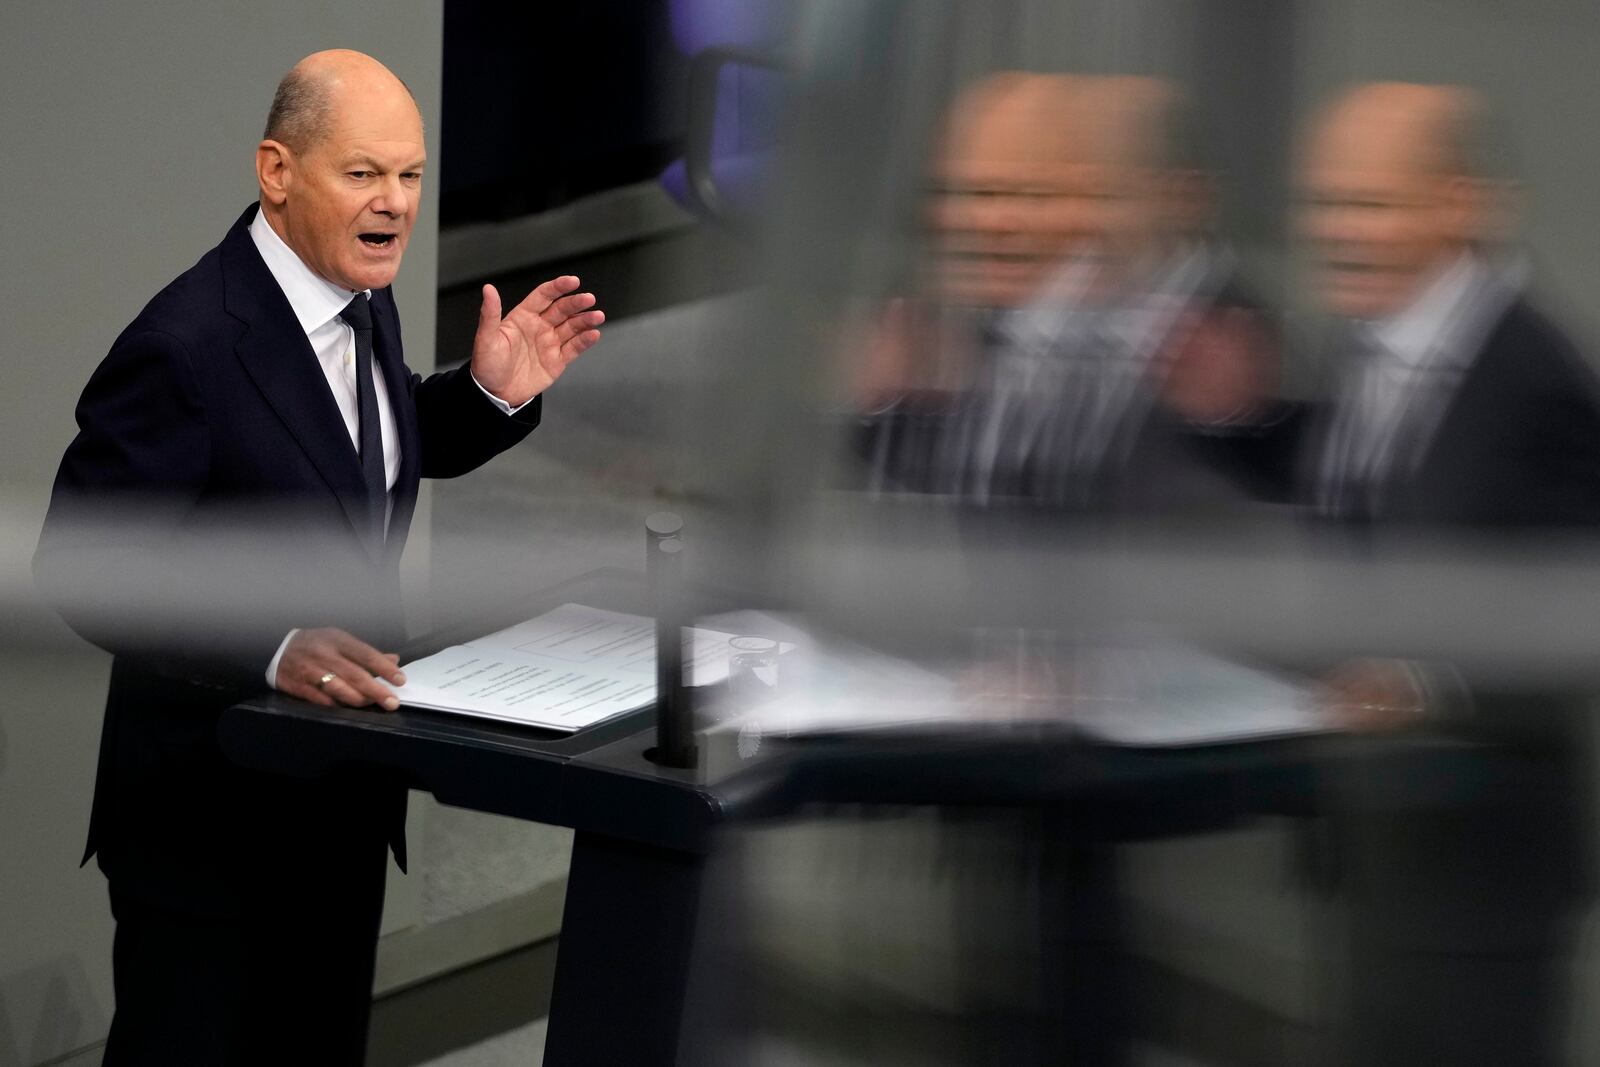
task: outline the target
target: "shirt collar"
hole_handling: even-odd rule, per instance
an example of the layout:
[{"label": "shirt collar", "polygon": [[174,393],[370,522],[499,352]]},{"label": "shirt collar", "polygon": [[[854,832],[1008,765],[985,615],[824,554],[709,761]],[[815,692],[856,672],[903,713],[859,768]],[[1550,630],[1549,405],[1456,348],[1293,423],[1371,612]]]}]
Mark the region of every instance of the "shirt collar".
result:
[{"label": "shirt collar", "polygon": [[308,336],[339,315],[355,296],[354,292],[332,283],[313,272],[281,238],[266,220],[264,211],[258,209],[249,227],[250,236],[268,269],[284,293],[302,329]]},{"label": "shirt collar", "polygon": [[1014,344],[1038,350],[1058,347],[1067,338],[1095,333],[1118,342],[1129,352],[1137,353],[1152,348],[1157,328],[1170,324],[1171,312],[1195,299],[1219,268],[1220,255],[1203,242],[1192,242],[1177,249],[1162,262],[1140,274],[1146,281],[1102,305],[1086,304],[1083,295],[1091,281],[1095,265],[1082,258],[1068,259],[1053,272],[1029,304],[1002,314],[1000,321],[1005,336]]},{"label": "shirt collar", "polygon": [[1467,302],[1485,282],[1488,269],[1475,256],[1463,253],[1437,273],[1417,299],[1396,314],[1363,325],[1363,332],[1385,352],[1407,366],[1416,367],[1428,361],[1441,345],[1449,342],[1448,335],[1468,312]]},{"label": "shirt collar", "polygon": [[1163,263],[1149,275],[1149,280],[1131,301],[1115,311],[1110,321],[1114,332],[1120,336],[1130,351],[1152,356],[1183,309],[1203,303],[1216,287],[1224,255],[1204,242],[1188,242],[1172,251]]}]

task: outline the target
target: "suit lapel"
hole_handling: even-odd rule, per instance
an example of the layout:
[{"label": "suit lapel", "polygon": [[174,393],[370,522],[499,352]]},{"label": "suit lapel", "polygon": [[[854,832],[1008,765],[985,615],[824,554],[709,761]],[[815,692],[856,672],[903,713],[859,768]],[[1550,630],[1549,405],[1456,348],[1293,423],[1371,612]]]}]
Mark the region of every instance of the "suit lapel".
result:
[{"label": "suit lapel", "polygon": [[353,532],[359,536],[364,522],[366,493],[358,462],[342,417],[314,353],[287,300],[256,251],[247,229],[256,209],[252,207],[235,225],[221,245],[225,309],[245,327],[235,345],[235,352],[252,380],[341,504]]}]

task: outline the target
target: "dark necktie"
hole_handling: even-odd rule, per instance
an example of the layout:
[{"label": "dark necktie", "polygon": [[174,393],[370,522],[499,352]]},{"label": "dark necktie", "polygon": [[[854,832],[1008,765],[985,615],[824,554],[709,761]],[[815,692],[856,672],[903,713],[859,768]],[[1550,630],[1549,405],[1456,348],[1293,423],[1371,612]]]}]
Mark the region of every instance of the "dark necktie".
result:
[{"label": "dark necktie", "polygon": [[381,547],[384,541],[387,495],[386,472],[373,371],[372,322],[368,296],[359,293],[341,313],[341,317],[354,331],[358,422],[358,453],[368,501],[369,535],[374,547]]}]

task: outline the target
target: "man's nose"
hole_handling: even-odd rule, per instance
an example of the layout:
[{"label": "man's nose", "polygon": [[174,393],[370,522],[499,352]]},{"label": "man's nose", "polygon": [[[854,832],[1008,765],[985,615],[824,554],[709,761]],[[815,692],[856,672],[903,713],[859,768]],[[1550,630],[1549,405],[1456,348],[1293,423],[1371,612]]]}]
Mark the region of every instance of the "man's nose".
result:
[{"label": "man's nose", "polygon": [[410,202],[408,192],[398,175],[388,175],[381,180],[377,193],[370,205],[373,212],[393,219],[402,216],[409,210]]},{"label": "man's nose", "polygon": [[1326,242],[1341,243],[1355,243],[1372,239],[1375,224],[1381,227],[1381,219],[1374,211],[1353,205],[1330,205],[1314,209],[1310,215],[1308,228],[1312,235]]},{"label": "man's nose", "polygon": [[995,197],[989,206],[986,221],[990,229],[1007,234],[1023,234],[1038,228],[1039,221],[1035,207],[1029,196],[1012,194]]}]

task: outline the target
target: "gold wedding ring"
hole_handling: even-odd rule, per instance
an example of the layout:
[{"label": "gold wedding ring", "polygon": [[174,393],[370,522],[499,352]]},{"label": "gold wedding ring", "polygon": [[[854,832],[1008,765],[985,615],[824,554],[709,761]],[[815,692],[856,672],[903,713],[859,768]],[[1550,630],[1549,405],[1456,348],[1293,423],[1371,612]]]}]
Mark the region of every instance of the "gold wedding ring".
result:
[{"label": "gold wedding ring", "polygon": [[325,688],[325,686],[336,678],[336,674],[332,672],[328,672],[321,676],[318,680],[316,684],[319,689]]}]

